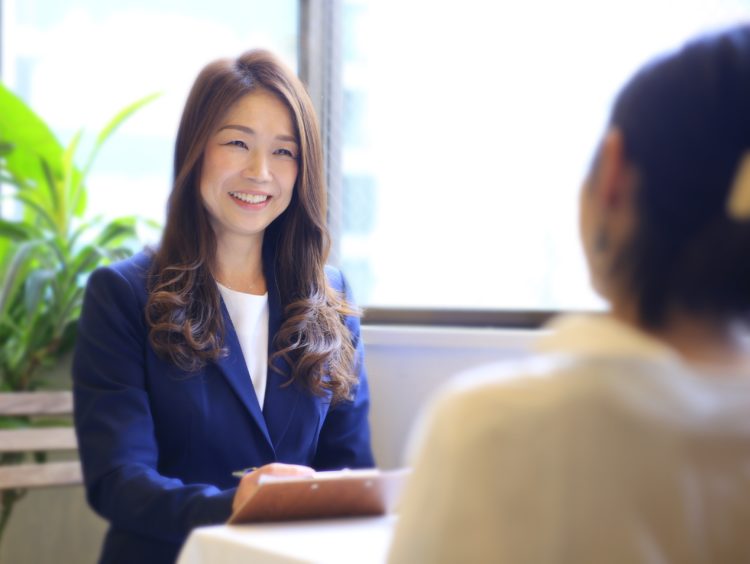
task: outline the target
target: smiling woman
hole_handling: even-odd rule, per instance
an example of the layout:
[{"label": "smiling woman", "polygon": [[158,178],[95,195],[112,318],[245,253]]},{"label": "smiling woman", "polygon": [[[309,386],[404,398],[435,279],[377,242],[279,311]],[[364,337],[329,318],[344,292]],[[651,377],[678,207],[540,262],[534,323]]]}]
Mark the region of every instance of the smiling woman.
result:
[{"label": "smiling woman", "polygon": [[[288,108],[275,94],[263,89],[257,89],[246,95],[233,105],[222,120],[217,132],[208,141],[204,156],[200,185],[201,196],[210,216],[211,225],[217,237],[218,248],[214,276],[225,285],[233,289],[251,293],[264,293],[257,280],[243,278],[246,274],[241,263],[259,263],[264,230],[289,206],[298,170],[298,143]],[[259,270],[254,277],[258,278]]]},{"label": "smiling woman", "polygon": [[[326,222],[326,198],[318,124],[309,98],[300,80],[270,52],[254,49],[235,59],[216,60],[199,74],[187,100],[176,141],[174,182],[163,237],[157,249],[95,272],[88,282],[73,370],[76,423],[85,481],[91,506],[110,522],[101,562],[173,562],[183,540],[194,526],[226,521],[233,508],[242,504],[264,474],[307,475],[315,470],[374,466],[368,422],[369,396],[357,313],[348,295],[346,282],[337,270],[325,267],[330,243]],[[235,470],[256,467],[237,481]]]}]

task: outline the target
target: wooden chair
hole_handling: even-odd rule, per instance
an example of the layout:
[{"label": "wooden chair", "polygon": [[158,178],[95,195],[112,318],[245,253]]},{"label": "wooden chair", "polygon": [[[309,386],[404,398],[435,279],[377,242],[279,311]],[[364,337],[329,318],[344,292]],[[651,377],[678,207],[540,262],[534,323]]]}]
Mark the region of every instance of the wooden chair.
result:
[{"label": "wooden chair", "polygon": [[[10,489],[81,484],[82,480],[80,461],[73,460],[0,465],[0,490]],[[0,453],[23,452],[77,451],[77,442],[73,426],[46,427],[13,429],[0,429]],[[67,391],[53,392],[20,392],[0,393],[0,416],[69,416],[73,409],[72,393]]]}]

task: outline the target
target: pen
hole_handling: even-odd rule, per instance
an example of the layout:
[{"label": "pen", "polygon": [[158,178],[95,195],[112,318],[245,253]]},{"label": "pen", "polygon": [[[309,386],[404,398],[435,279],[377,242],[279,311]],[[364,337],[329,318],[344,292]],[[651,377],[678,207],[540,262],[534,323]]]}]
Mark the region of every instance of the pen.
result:
[{"label": "pen", "polygon": [[233,477],[241,478],[247,473],[257,470],[257,467],[249,467],[244,469],[231,472]]}]

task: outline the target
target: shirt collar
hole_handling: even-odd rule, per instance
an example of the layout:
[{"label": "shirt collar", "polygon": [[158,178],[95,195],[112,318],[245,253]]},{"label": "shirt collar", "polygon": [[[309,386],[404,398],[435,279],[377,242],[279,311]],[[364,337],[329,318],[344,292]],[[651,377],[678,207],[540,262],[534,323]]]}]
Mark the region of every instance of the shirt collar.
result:
[{"label": "shirt collar", "polygon": [[608,314],[571,314],[557,317],[547,324],[545,333],[538,341],[536,347],[538,351],[590,356],[620,356],[677,361],[679,357],[676,352],[665,344],[639,330],[616,319]]}]

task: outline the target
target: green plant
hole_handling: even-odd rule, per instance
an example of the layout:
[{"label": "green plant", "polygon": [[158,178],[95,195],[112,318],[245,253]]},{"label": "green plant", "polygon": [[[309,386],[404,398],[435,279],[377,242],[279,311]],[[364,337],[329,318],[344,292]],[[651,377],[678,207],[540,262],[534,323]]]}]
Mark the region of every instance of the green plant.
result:
[{"label": "green plant", "polygon": [[[43,370],[56,363],[73,348],[87,275],[96,267],[131,254],[138,246],[138,225],[157,226],[134,217],[122,217],[112,220],[87,216],[87,177],[102,146],[120,124],[158,95],[148,96],[124,108],[102,129],[80,168],[76,163],[83,131],[78,132],[66,146],[60,144],[44,121],[7,88],[0,84],[0,391],[33,391],[43,384]],[[2,492],[0,500],[0,536],[14,503],[24,492],[11,490]],[[23,417],[0,418],[0,428],[28,426],[36,423]],[[0,464],[23,462],[25,455],[13,453],[1,456]]]},{"label": "green plant", "polygon": [[35,389],[40,383],[37,377],[41,368],[48,366],[73,346],[86,277],[96,266],[131,254],[137,242],[137,217],[123,217],[108,221],[86,216],[87,192],[85,181],[103,144],[122,122],[157,95],[152,95],[138,101],[119,112],[100,132],[82,169],[77,167],[75,159],[82,133],[78,132],[65,148],[58,142],[46,124],[26,104],[0,84],[0,180],[3,184],[3,212],[9,200],[17,202],[16,219],[0,218],[0,366],[0,388],[14,391]]}]

